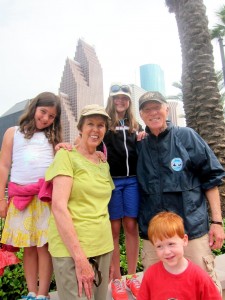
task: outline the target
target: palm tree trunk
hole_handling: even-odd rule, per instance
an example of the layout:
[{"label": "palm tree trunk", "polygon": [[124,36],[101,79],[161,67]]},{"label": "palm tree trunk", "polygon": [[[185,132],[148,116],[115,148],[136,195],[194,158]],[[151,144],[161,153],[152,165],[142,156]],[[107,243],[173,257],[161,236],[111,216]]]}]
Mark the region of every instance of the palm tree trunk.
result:
[{"label": "palm tree trunk", "polygon": [[[206,14],[206,9],[202,0],[165,0],[170,12],[175,12],[181,46],[182,56],[182,87],[184,107],[187,126],[191,127],[199,133],[212,149],[223,166],[225,168],[225,127],[222,106],[220,100],[220,96],[215,73],[214,66],[213,47],[212,49],[211,39],[208,27],[208,20]],[[225,183],[220,189],[222,204],[223,216],[225,216]]]}]

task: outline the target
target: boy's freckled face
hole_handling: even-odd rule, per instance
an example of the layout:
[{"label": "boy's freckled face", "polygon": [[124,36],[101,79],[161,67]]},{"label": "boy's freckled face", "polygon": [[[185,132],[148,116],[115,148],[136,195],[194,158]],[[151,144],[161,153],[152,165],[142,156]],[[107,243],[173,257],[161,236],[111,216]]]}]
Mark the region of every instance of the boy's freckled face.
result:
[{"label": "boy's freckled face", "polygon": [[183,258],[184,252],[184,246],[186,246],[188,242],[188,239],[186,234],[183,239],[176,235],[176,236],[170,238],[166,238],[162,240],[162,241],[158,239],[154,241],[154,245],[158,259],[162,261],[165,266],[172,267],[177,267]]}]

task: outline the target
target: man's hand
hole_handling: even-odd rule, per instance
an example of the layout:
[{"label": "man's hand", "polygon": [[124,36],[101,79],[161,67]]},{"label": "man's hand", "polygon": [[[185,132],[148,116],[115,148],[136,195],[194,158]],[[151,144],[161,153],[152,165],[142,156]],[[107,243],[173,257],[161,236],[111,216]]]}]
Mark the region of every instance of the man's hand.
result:
[{"label": "man's hand", "polygon": [[222,226],[217,224],[211,224],[209,232],[209,245],[213,251],[215,249],[220,249],[222,247],[225,237],[225,235],[224,230]]}]

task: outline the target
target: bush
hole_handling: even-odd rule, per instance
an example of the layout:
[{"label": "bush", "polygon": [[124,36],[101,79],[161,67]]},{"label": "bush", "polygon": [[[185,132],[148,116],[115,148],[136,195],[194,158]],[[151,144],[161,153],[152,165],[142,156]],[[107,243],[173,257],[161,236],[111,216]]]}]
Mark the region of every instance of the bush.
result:
[{"label": "bush", "polygon": [[[125,236],[123,230],[123,228],[120,233],[120,241],[119,239],[120,247],[120,266],[121,274],[124,275],[128,274],[127,262],[126,257],[125,239]],[[140,244],[139,255],[136,272],[142,272],[143,270],[143,268],[140,257],[140,252],[142,248],[142,240],[140,240]]]},{"label": "bush", "polygon": [[[22,262],[21,261],[21,263],[7,267],[5,269],[4,273],[2,277],[0,277],[0,299],[5,300],[13,300],[20,299],[22,295],[26,295],[27,293],[26,280],[25,282],[23,269]],[[21,250],[16,254],[18,257],[22,261],[23,254],[23,250]]]},{"label": "bush", "polygon": [[[28,293],[26,282],[24,275],[23,266],[22,259],[23,261],[23,249],[20,250],[20,251],[16,253],[17,257],[22,261],[20,263],[6,267],[4,273],[2,277],[0,277],[0,299],[3,300],[16,300],[21,299],[22,294],[23,295],[27,295]],[[56,286],[54,276],[53,278],[50,287],[50,291],[54,291],[56,290]]]}]

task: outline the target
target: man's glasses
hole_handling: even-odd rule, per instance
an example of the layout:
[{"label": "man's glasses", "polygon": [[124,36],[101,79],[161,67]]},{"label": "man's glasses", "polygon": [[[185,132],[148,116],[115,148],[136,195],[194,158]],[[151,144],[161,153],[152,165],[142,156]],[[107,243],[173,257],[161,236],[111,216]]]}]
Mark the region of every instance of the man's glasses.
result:
[{"label": "man's glasses", "polygon": [[115,93],[119,92],[120,91],[124,92],[125,93],[129,93],[129,94],[131,93],[130,88],[128,85],[124,85],[120,86],[121,85],[113,85],[112,87],[111,85],[110,92]]},{"label": "man's glasses", "polygon": [[97,281],[96,278],[93,281],[93,282],[97,288],[98,287],[99,287],[102,281],[102,274],[100,270],[99,269],[98,263],[94,257],[91,257],[90,259],[89,257],[89,261],[93,268],[95,275],[97,277]]},{"label": "man's glasses", "polygon": [[146,114],[152,113],[154,111],[160,111],[160,110],[162,107],[162,105],[160,104],[155,106],[143,108],[142,111]]}]

